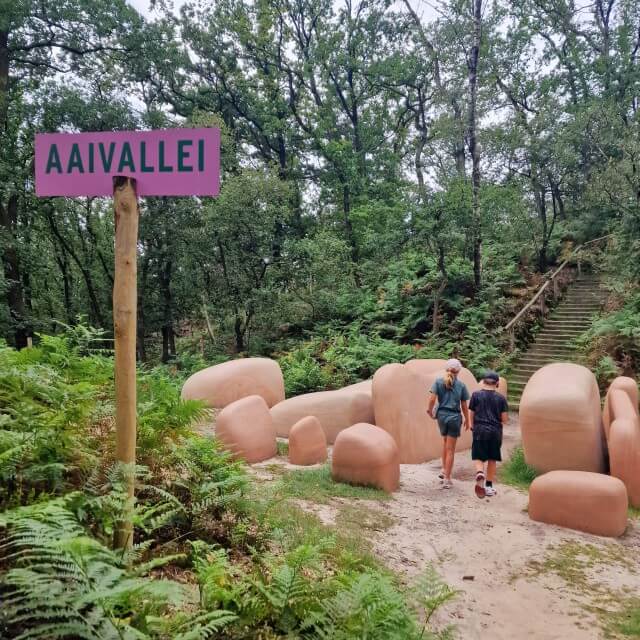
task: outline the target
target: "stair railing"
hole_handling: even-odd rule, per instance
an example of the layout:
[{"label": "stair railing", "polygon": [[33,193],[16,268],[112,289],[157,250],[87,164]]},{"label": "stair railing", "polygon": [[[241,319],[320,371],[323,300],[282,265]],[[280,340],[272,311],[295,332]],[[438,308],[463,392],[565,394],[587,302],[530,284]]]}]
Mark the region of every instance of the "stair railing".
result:
[{"label": "stair railing", "polygon": [[548,276],[546,281],[541,286],[530,300],[518,313],[513,319],[502,328],[502,332],[508,333],[509,337],[511,351],[515,350],[516,340],[516,328],[519,323],[525,316],[528,311],[537,304],[541,314],[545,316],[548,310],[548,306],[546,302],[546,297],[550,290],[555,301],[562,295],[563,284],[571,278],[567,276],[567,267],[575,261],[577,266],[578,278],[581,274],[582,270],[582,255],[585,249],[612,237],[612,233],[586,242],[574,249],[568,258],[563,261],[559,267]]}]

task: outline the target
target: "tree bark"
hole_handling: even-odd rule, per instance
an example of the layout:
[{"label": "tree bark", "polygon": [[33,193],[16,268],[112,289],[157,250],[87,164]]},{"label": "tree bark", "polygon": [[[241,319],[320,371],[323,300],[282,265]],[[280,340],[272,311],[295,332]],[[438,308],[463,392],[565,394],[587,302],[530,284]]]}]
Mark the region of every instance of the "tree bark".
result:
[{"label": "tree bark", "polygon": [[25,303],[24,290],[21,274],[20,262],[16,246],[15,230],[17,223],[18,195],[14,194],[10,196],[6,207],[0,203],[0,228],[4,233],[4,243],[5,247],[2,256],[5,282],[7,286],[6,299],[11,320],[11,341],[18,350],[27,347],[29,335],[27,312]]}]

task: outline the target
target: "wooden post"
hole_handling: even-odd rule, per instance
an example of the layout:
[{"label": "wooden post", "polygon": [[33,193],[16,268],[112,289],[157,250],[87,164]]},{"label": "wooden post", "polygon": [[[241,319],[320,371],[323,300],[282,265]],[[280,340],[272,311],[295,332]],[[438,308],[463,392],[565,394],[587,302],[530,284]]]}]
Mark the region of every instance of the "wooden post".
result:
[{"label": "wooden post", "polygon": [[552,281],[553,283],[553,291],[554,299],[557,300],[560,296],[560,287],[558,281],[558,277],[554,277]]},{"label": "wooden post", "polygon": [[117,175],[113,180],[114,213],[115,219],[115,271],[113,293],[113,308],[115,351],[116,438],[116,460],[125,465],[124,470],[128,499],[123,521],[118,523],[114,535],[114,547],[121,549],[131,548],[133,543],[133,518],[136,448],[136,367],[137,275],[138,208],[135,179]]},{"label": "wooden post", "polygon": [[514,352],[516,344],[515,335],[515,329],[513,326],[510,330],[509,339],[510,337],[510,350]]}]

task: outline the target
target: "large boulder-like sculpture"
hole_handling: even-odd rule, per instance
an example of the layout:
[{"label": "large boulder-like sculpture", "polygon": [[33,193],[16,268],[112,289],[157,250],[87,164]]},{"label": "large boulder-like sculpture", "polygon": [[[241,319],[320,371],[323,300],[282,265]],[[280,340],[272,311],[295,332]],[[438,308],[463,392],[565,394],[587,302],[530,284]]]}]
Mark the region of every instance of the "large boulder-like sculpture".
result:
[{"label": "large boulder-like sculpture", "polygon": [[602,536],[618,537],[624,533],[627,523],[627,492],[622,480],[602,474],[578,471],[552,471],[535,479],[530,487],[528,512],[531,519]]},{"label": "large boulder-like sculpture", "polygon": [[640,507],[640,421],[635,417],[620,417],[611,422],[609,436],[609,458],[611,475],[621,480],[626,487],[630,504],[635,507]]},{"label": "large boulder-like sculpture", "polygon": [[371,395],[363,387],[351,388],[347,388],[335,391],[318,392],[300,395],[283,401],[272,407],[271,414],[279,437],[289,437],[290,430],[295,423],[307,416],[315,416],[319,421],[325,433],[328,443],[333,443],[340,431],[358,422],[374,423],[373,405]]},{"label": "large boulder-like sculpture", "polygon": [[215,432],[217,438],[224,448],[233,454],[235,458],[243,459],[249,463],[259,462],[275,456],[277,451],[276,433],[268,406],[262,397],[255,395],[238,400],[225,407],[217,417]]},{"label": "large boulder-like sculpture", "polygon": [[[380,368],[373,377],[373,400],[375,416],[375,423],[393,436],[398,446],[401,463],[416,464],[435,459],[442,455],[442,440],[437,423],[427,413],[429,391],[436,377],[444,375],[444,371],[418,374],[414,365],[389,364]],[[466,369],[459,376],[467,384],[470,393],[477,389],[477,382]],[[471,431],[463,431],[457,445],[459,451],[471,446]]]},{"label": "large boulder-like sculpture", "polygon": [[569,363],[553,363],[543,367],[533,374],[523,392],[519,407],[519,411],[523,445],[526,462],[541,472],[556,470],[570,470],[603,472],[605,465],[599,389],[594,375],[586,367]]},{"label": "large boulder-like sculpture", "polygon": [[325,434],[319,421],[315,416],[307,416],[293,425],[290,431],[288,444],[289,458],[290,463],[298,465],[311,465],[323,462],[327,459],[327,443]]},{"label": "large boulder-like sculpture", "polygon": [[394,439],[384,430],[371,424],[359,423],[340,432],[336,439],[332,455],[332,476],[335,480],[360,485],[364,485],[376,487],[390,493],[398,489],[399,485],[400,472],[398,448]]},{"label": "large boulder-like sculpture", "polygon": [[447,360],[441,359],[413,359],[406,362],[405,364],[410,370],[419,375],[424,375],[443,374],[446,368]]},{"label": "large boulder-like sculpture", "polygon": [[[636,381],[632,378],[624,376],[619,376],[612,381],[608,389],[605,399],[603,410],[603,422],[605,434],[608,440],[610,426],[611,422],[619,417],[624,417],[624,415],[619,415],[612,414],[611,401],[611,396],[617,391],[622,391],[628,396],[629,404],[634,408],[634,412],[637,417],[638,413],[638,387]],[[623,408],[627,403],[619,399],[617,404]]]},{"label": "large boulder-like sculpture", "polygon": [[183,399],[195,399],[205,401],[209,407],[222,408],[241,398],[253,395],[261,396],[270,407],[285,399],[284,381],[281,369],[276,361],[266,358],[245,358],[222,363],[202,370],[189,377],[183,386],[181,395]]}]

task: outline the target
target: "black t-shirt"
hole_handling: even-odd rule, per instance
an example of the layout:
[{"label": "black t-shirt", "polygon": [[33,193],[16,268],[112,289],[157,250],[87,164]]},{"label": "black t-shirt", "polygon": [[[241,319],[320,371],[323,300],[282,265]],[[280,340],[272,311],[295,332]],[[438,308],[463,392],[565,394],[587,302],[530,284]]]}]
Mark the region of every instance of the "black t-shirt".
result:
[{"label": "black t-shirt", "polygon": [[502,429],[501,414],[508,411],[508,405],[505,397],[496,391],[484,390],[473,392],[470,400],[469,409],[474,412],[473,427],[473,437],[477,440],[484,440],[496,438],[502,438]]}]

